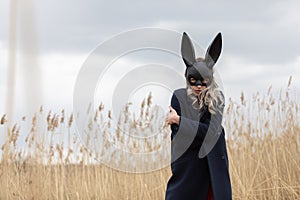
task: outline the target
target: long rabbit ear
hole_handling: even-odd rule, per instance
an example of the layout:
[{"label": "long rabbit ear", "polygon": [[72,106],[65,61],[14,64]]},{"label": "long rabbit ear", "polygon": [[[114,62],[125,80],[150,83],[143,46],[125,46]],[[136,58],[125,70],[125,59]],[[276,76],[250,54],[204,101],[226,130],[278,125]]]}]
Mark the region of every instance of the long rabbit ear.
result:
[{"label": "long rabbit ear", "polygon": [[222,36],[220,32],[216,36],[213,41],[208,48],[205,56],[205,60],[209,68],[213,68],[214,65],[217,61],[221,53],[222,47]]},{"label": "long rabbit ear", "polygon": [[184,32],[182,37],[181,48],[181,52],[183,60],[186,66],[189,67],[191,66],[196,62],[195,53],[192,43],[188,35]]}]

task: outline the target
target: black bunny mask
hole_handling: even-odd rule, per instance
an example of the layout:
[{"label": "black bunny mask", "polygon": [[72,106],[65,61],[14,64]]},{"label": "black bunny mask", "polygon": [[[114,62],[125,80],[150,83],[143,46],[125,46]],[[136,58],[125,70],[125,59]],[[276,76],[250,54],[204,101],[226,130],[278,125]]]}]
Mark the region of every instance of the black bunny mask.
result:
[{"label": "black bunny mask", "polygon": [[[184,62],[186,66],[186,74],[185,72],[186,79],[190,84],[191,85],[204,85],[206,86],[210,84],[213,77],[213,68],[219,57],[221,53],[222,45],[222,37],[221,33],[218,33],[217,35],[209,46],[206,52],[204,59],[196,59],[195,55],[195,51],[192,43],[188,35],[184,32],[182,37],[181,50],[182,57]],[[192,76],[196,81],[197,82],[191,82],[190,80]]]}]

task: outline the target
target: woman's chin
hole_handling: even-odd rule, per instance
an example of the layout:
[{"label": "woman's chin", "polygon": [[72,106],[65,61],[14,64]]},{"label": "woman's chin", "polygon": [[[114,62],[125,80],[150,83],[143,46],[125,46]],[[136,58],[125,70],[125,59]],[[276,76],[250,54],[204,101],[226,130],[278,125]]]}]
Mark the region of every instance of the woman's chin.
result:
[{"label": "woman's chin", "polygon": [[194,91],[194,95],[199,96],[201,92],[199,91]]}]

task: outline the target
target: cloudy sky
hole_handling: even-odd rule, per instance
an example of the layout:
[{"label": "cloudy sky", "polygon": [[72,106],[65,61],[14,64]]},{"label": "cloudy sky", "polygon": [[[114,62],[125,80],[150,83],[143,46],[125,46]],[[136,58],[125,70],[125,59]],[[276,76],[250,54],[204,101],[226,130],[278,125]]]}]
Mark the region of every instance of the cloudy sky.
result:
[{"label": "cloudy sky", "polygon": [[[145,28],[157,28],[174,31],[178,33],[187,32],[193,40],[202,47],[206,48],[217,33],[221,32],[223,36],[223,52],[217,65],[223,84],[226,97],[231,97],[237,101],[242,90],[249,98],[256,90],[265,94],[271,84],[275,94],[280,88],[286,88],[289,77],[293,75],[292,88],[295,91],[299,90],[300,80],[300,13],[300,1],[265,0],[245,1],[180,1],[176,0],[156,1],[110,1],[88,0],[84,1],[76,0],[28,0],[25,4],[20,1],[16,4],[15,15],[17,19],[16,32],[16,98],[15,103],[17,116],[24,112],[23,108],[33,99],[39,99],[46,108],[57,111],[63,108],[72,111],[74,85],[79,72],[91,53],[95,51],[101,44],[127,31]],[[6,98],[8,87],[8,66],[10,26],[10,0],[0,0],[0,115],[6,112]],[[122,57],[118,64],[140,66],[151,63],[144,50],[144,54],[137,53],[136,56]],[[116,69],[106,73],[116,85],[126,71],[118,74]],[[131,98],[147,94],[137,88]],[[169,95],[162,96],[162,105],[169,101]],[[157,85],[152,86],[159,92],[168,91]],[[151,52],[150,54],[159,60],[159,54]],[[133,59],[146,57],[144,61],[137,61]],[[184,71],[182,65],[178,69],[179,74]],[[166,70],[164,76],[168,79],[170,75]],[[165,62],[160,63],[156,64],[171,65],[171,63]],[[144,86],[144,90],[147,91],[152,88]],[[148,35],[139,37],[149,39]],[[25,81],[32,81],[29,85]],[[133,42],[137,39],[131,37]],[[200,57],[202,52],[198,51]]]}]

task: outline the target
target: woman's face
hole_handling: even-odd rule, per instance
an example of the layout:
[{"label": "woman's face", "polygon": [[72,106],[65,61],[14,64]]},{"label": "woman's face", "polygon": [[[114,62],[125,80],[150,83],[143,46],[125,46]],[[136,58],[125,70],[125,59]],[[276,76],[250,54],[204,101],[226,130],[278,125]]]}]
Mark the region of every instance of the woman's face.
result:
[{"label": "woman's face", "polygon": [[202,91],[207,88],[206,83],[208,82],[205,80],[201,81],[202,84],[200,85],[195,85],[197,81],[194,77],[190,77],[190,80],[189,81],[191,85],[191,87],[193,91],[196,96],[199,96]]}]

